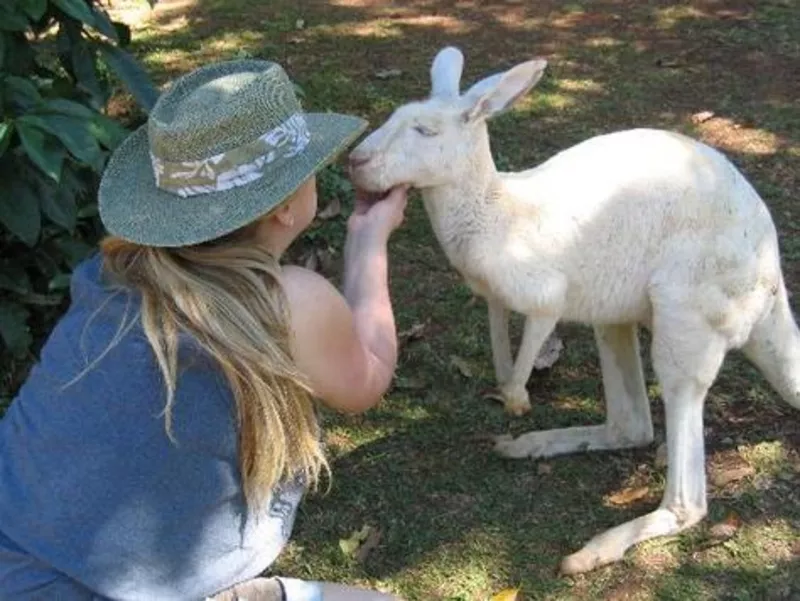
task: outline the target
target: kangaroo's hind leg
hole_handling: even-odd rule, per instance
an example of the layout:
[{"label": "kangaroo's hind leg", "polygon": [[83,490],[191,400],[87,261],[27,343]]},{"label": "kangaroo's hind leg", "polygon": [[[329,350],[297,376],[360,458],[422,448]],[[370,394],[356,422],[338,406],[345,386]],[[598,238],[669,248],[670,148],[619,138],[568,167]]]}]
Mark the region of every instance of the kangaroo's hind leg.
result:
[{"label": "kangaroo's hind leg", "polygon": [[659,509],[611,529],[595,537],[582,549],[564,559],[561,568],[563,573],[572,574],[588,571],[600,566],[620,560],[630,547],[642,541],[661,536],[675,534],[699,522],[707,513],[703,424],[703,408],[707,392],[716,377],[728,347],[728,340],[710,327],[703,316],[678,307],[668,306],[662,311],[654,308],[652,355],[655,372],[662,387],[665,410],[668,465],[666,489]]}]

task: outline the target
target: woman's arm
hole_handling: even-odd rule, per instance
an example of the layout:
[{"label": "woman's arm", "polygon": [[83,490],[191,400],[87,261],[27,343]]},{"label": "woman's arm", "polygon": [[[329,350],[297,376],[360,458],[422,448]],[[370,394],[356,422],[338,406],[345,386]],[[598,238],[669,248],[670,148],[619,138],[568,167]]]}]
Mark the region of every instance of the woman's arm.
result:
[{"label": "woman's arm", "polygon": [[292,311],[293,353],[298,366],[309,379],[315,395],[332,408],[348,412],[361,412],[375,405],[390,386],[397,360],[397,344],[394,318],[389,294],[387,244],[389,236],[401,223],[406,202],[406,190],[399,187],[382,200],[370,205],[360,200],[348,223],[348,236],[345,246],[344,294],[339,293],[329,282],[314,272],[291,266],[284,269],[284,286]]}]

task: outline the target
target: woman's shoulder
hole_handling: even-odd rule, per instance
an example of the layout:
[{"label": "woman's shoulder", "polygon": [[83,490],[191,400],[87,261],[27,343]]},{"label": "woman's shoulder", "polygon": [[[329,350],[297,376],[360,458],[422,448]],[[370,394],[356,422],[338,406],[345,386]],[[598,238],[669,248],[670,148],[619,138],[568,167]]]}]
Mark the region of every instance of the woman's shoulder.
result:
[{"label": "woman's shoulder", "polygon": [[315,313],[333,311],[341,308],[344,303],[344,299],[340,293],[330,281],[313,271],[297,266],[289,265],[282,268],[281,283],[291,309],[295,312],[305,313],[311,311]]}]

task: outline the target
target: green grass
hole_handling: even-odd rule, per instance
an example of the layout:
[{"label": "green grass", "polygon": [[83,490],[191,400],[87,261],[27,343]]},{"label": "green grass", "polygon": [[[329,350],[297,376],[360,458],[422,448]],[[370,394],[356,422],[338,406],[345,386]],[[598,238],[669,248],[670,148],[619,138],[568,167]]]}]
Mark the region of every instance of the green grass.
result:
[{"label": "green grass", "polygon": [[[604,529],[656,507],[664,487],[664,469],[655,466],[656,445],[637,451],[564,457],[541,462],[503,460],[489,452],[492,434],[602,422],[601,383],[591,331],[582,326],[560,326],[567,349],[551,371],[532,375],[533,412],[513,420],[481,393],[493,385],[486,311],[449,267],[433,237],[420,202],[411,202],[406,226],[392,239],[392,290],[400,331],[425,323],[423,334],[403,347],[395,387],[377,409],[356,417],[324,414],[335,477],[329,494],[310,495],[301,507],[293,540],[275,568],[279,573],[378,586],[417,600],[483,600],[502,588],[520,586],[528,599],[569,600],[797,599],[800,594],[800,475],[798,414],[785,407],[751,366],[732,354],[707,402],[708,471],[725,471],[731,465],[751,465],[751,474],[710,490],[710,519],[681,536],[649,542],[630,552],[622,563],[574,579],[557,576],[558,561]],[[351,112],[368,117],[375,127],[400,103],[427,94],[429,61],[442,44],[457,43],[466,53],[465,82],[539,53],[551,63],[544,81],[519,107],[491,124],[497,164],[507,170],[531,165],[591,135],[625,127],[658,126],[686,132],[720,147],[740,166],[767,200],[779,227],[789,288],[800,294],[797,193],[800,170],[800,83],[794,75],[800,53],[800,5],[790,0],[768,0],[748,5],[726,1],[694,7],[670,2],[470,3],[308,3],[199,0],[178,12],[162,12],[134,32],[135,49],[160,82],[208,61],[248,55],[279,60],[303,89],[307,108]],[[343,215],[319,224],[292,251],[296,259],[311,247],[341,250],[350,198],[339,167],[320,178],[321,199],[339,194],[346,205]],[[381,530],[381,541],[362,564],[343,555],[338,542],[366,524]],[[607,497],[630,486],[648,486],[648,495],[628,506],[614,506]],[[710,528],[733,514],[741,525],[729,540],[716,541]],[[649,374],[658,442],[664,435],[658,388]],[[374,73],[383,68],[402,68],[401,76],[381,81]],[[712,110],[717,118],[694,125],[691,114]],[[453,367],[453,355],[469,363],[471,378]]]}]

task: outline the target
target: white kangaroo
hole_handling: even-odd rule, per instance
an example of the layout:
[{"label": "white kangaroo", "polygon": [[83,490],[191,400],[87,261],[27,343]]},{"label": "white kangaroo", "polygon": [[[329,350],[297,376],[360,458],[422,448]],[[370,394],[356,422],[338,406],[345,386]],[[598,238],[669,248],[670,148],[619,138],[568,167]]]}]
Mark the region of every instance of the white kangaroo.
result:
[{"label": "white kangaroo", "polygon": [[[785,400],[800,409],[800,334],[790,308],[781,269],[776,230],[767,207],[747,180],[720,152],[687,137],[665,131],[638,129],[597,136],[562,152],[537,167],[520,173],[498,173],[492,157],[486,119],[508,108],[540,79],[547,62],[533,59],[480,81],[462,95],[458,90],[464,59],[458,48],[441,49],[431,66],[432,92],[428,99],[405,104],[351,152],[351,173],[357,187],[377,193],[404,183],[420,189],[434,232],[447,257],[475,292],[487,298],[494,365],[507,408],[518,413],[530,406],[525,386],[539,349],[560,319],[593,325],[602,369],[607,419],[604,425],[528,432],[515,439],[499,436],[495,450],[508,457],[545,457],[581,451],[619,449],[648,445],[654,438],[636,328],[642,325],[652,332],[652,361],[665,404],[668,470],[665,494],[658,510],[604,532],[561,562],[562,573],[580,573],[621,559],[628,548],[650,538],[677,533],[699,522],[707,513],[703,427],[703,402],[728,350],[741,349]],[[513,362],[508,334],[508,310],[527,315],[517,359]]]}]

